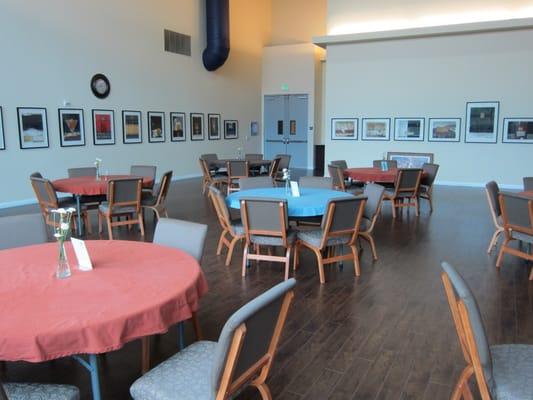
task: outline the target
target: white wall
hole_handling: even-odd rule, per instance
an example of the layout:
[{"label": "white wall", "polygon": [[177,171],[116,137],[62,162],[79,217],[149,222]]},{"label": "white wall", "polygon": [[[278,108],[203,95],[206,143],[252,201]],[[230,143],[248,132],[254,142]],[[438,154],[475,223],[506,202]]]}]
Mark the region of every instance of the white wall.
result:
[{"label": "white wall", "polygon": [[282,45],[311,42],[312,37],[326,34],[326,24],[327,0],[272,0],[272,32],[271,45]]},{"label": "white wall", "polygon": [[[401,142],[331,141],[329,132],[326,149],[326,161],[345,158],[352,166],[366,166],[387,151],[434,152],[436,162],[441,165],[438,181],[463,184],[482,184],[493,179],[503,184],[520,185],[522,176],[533,174],[533,144],[501,144],[503,117],[533,117],[533,80],[530,67],[533,63],[533,30],[501,32],[338,45],[330,45],[327,50],[326,97],[327,127],[332,117],[426,117],[426,138],[424,142]],[[464,133],[466,106],[467,101],[500,101],[498,144],[464,144]],[[427,125],[429,117],[462,117],[461,143],[436,143],[427,141]]]},{"label": "white wall", "polygon": [[[65,176],[67,167],[91,165],[96,157],[103,158],[103,169],[118,173],[126,172],[133,163],[157,164],[159,174],[171,168],[176,176],[187,176],[200,173],[197,159],[200,153],[215,152],[222,156],[233,156],[240,145],[254,153],[260,148],[261,137],[248,138],[251,120],[261,121],[261,54],[263,45],[270,40],[270,0],[231,0],[231,53],[225,65],[214,73],[207,72],[201,62],[201,53],[205,46],[202,2],[195,0],[156,0],[152,1],[128,0],[71,2],[64,0],[3,0],[0,4],[0,47],[2,54],[0,65],[0,105],[3,109],[6,150],[0,152],[0,176],[7,189],[0,192],[0,204],[5,205],[34,197],[28,179],[29,174],[36,169],[51,179]],[[168,140],[168,118],[171,111],[218,113],[225,119],[239,119],[239,140],[191,142],[175,143]],[[50,149],[19,150],[16,110],[18,106],[47,107]],[[84,108],[85,114],[86,147],[60,148],[57,109],[63,107],[63,100],[68,100],[73,108]],[[92,108],[115,109],[116,144],[112,146],[93,146],[91,112]],[[143,144],[122,144],[121,113],[122,109],[143,110]],[[192,35],[192,58],[163,52],[163,28]],[[165,111],[167,143],[147,143],[146,111]],[[100,100],[92,95],[89,86],[90,77],[97,72],[105,73],[111,81],[112,90],[108,99]]]}]

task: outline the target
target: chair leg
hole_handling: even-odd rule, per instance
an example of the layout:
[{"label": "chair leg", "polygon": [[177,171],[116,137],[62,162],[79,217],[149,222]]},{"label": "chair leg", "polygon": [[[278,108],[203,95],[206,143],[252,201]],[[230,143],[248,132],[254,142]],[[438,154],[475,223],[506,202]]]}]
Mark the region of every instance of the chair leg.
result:
[{"label": "chair leg", "polygon": [[258,390],[261,396],[262,400],[272,400],[272,397],[269,389],[266,383],[262,383],[260,384],[254,385]]},{"label": "chair leg", "polygon": [[396,199],[392,199],[391,201],[392,209],[393,218],[396,218]]},{"label": "chair leg", "polygon": [[285,270],[284,280],[287,280],[289,277],[290,263],[291,247],[289,246],[286,251]]},{"label": "chair leg", "polygon": [[234,248],[236,244],[240,239],[236,236],[235,236],[230,243],[230,245],[228,248],[228,252],[226,258],[225,265],[228,266],[230,265]]},{"label": "chair leg", "polygon": [[102,215],[99,211],[98,213],[98,230],[99,234],[102,234],[103,229],[102,224]]},{"label": "chair leg", "polygon": [[323,284],[325,284],[325,277],[323,260],[322,255],[320,250],[313,248],[314,253],[315,252],[317,259],[319,274],[320,283]]},{"label": "chair leg", "polygon": [[494,247],[496,247],[497,242],[499,238],[499,235],[503,232],[501,229],[497,229],[494,233],[490,242],[489,245],[487,252],[489,254],[491,253]]},{"label": "chair leg", "polygon": [[355,276],[360,276],[360,269],[358,252],[355,244],[350,246],[352,253],[353,257],[353,261],[354,265]]},{"label": "chair leg", "polygon": [[374,261],[377,261],[378,259],[376,247],[374,239],[370,231],[366,233],[361,235],[361,237],[368,241],[369,244],[371,248],[372,257]]},{"label": "chair leg", "polygon": [[200,325],[198,317],[197,312],[193,312],[191,317],[196,338],[197,342],[198,340],[202,340],[202,334]]},{"label": "chair leg", "polygon": [[419,200],[418,196],[416,196],[414,197],[415,211],[415,215],[418,217],[420,215]]},{"label": "chair leg", "polygon": [[141,232],[141,236],[143,236],[143,238],[145,234],[144,229],[144,225],[143,220],[139,214],[137,216],[139,223],[140,230]]},{"label": "chair leg", "polygon": [[450,398],[450,400],[458,400],[462,398],[469,400],[472,400],[472,395],[468,386],[468,381],[470,377],[473,373],[473,367],[469,365],[464,368]]},{"label": "chair leg", "polygon": [[297,241],[294,247],[294,255],[293,266],[293,270],[296,271],[298,269],[299,259],[300,245]]},{"label": "chair leg", "polygon": [[429,191],[428,194],[428,198],[430,209],[430,213],[434,212],[433,211],[432,193],[432,192],[433,191]]},{"label": "chair leg", "polygon": [[227,230],[223,230],[221,233],[218,243],[217,248],[216,255],[220,255],[221,253],[224,240]]},{"label": "chair leg", "polygon": [[142,338],[141,337],[142,351],[142,373],[143,375],[150,370],[150,338],[151,337],[147,336]]},{"label": "chair leg", "polygon": [[496,267],[500,268],[503,257],[504,251],[510,240],[506,237],[502,245],[501,246],[496,263]]},{"label": "chair leg", "polygon": [[248,255],[249,248],[248,250],[248,248],[249,246],[247,242],[244,247],[242,265],[242,270],[241,274],[243,278],[244,277],[246,276],[246,267]]},{"label": "chair leg", "polygon": [[109,240],[113,240],[112,225],[112,219],[109,215],[107,216],[106,216],[108,231]]}]

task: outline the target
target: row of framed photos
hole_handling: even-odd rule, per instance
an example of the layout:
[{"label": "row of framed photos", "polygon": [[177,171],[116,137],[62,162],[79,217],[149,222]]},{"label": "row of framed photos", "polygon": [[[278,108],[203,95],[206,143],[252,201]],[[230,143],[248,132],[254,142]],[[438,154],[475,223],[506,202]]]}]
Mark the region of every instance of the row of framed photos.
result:
[{"label": "row of framed photos", "polygon": [[[497,143],[498,131],[498,124],[499,102],[467,102],[466,125],[464,139],[465,143]],[[427,132],[429,142],[461,142],[461,118],[429,118]],[[504,118],[502,143],[533,143],[533,118]],[[425,141],[425,118],[394,118],[394,141]],[[367,141],[389,141],[391,133],[391,118],[362,118],[361,139]],[[332,118],[331,129],[331,140],[358,140],[358,118]]]},{"label": "row of framed photos", "polygon": [[[47,108],[17,107],[20,149],[43,148],[49,147],[49,140],[47,116]],[[84,109],[60,108],[58,112],[60,143],[62,147],[85,146],[85,132]],[[114,110],[92,109],[93,140],[94,145],[115,145],[115,125]],[[122,121],[123,143],[127,144],[143,142],[142,125],[142,111],[122,110]],[[166,141],[165,112],[147,112],[148,130],[148,141],[154,143]],[[182,112],[171,112],[169,116],[170,130],[170,141],[177,142],[186,141],[187,132],[186,113]],[[200,141],[205,139],[205,122],[203,113],[190,113],[190,141]],[[207,136],[209,140],[221,140],[221,114],[207,114]],[[238,139],[238,120],[224,120],[224,139]],[[2,107],[0,107],[0,150],[5,149]]]}]

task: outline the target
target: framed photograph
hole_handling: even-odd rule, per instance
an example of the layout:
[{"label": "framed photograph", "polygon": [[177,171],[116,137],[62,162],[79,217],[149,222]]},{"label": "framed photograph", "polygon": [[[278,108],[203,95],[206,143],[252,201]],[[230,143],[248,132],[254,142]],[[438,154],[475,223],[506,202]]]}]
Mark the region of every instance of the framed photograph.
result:
[{"label": "framed photograph", "polygon": [[61,147],[80,146],[84,146],[85,142],[84,117],[82,109],[58,109],[60,141]]},{"label": "framed photograph", "polygon": [[0,150],[4,150],[5,148],[5,141],[3,125],[3,118],[2,107],[0,107]]},{"label": "framed photograph", "polygon": [[331,140],[356,140],[358,137],[358,118],[332,118],[331,127]]},{"label": "framed photograph", "polygon": [[251,136],[258,136],[259,130],[259,125],[258,121],[252,121],[250,127],[250,132]]},{"label": "framed photograph", "polygon": [[204,113],[190,113],[190,122],[191,140],[194,141],[204,140]]},{"label": "framed photograph", "polygon": [[125,144],[142,143],[142,113],[139,111],[123,110],[122,113],[123,142]]},{"label": "framed photograph", "polygon": [[47,113],[45,108],[17,107],[19,133],[20,147],[22,149],[41,148],[45,148],[49,147],[48,129],[47,122]]},{"label": "framed photograph", "polygon": [[533,118],[504,118],[503,127],[503,143],[533,143]]},{"label": "framed photograph", "polygon": [[92,110],[93,122],[93,137],[95,145],[110,145],[115,144],[114,110],[98,110],[94,109],[96,110]]},{"label": "framed photograph", "polygon": [[182,112],[170,112],[170,129],[171,141],[177,142],[186,140],[186,114]]},{"label": "framed photograph", "polygon": [[461,122],[461,118],[430,118],[428,128],[428,140],[434,142],[460,142]]},{"label": "framed photograph", "polygon": [[390,118],[362,118],[362,140],[373,141],[390,141]]},{"label": "framed photograph", "polygon": [[208,114],[208,139],[211,140],[219,140],[221,137],[221,118],[220,114]]},{"label": "framed photograph", "polygon": [[165,142],[165,130],[164,121],[165,119],[164,112],[147,112],[148,120],[148,136],[149,142]]},{"label": "framed photograph", "polygon": [[465,140],[466,143],[496,143],[497,141],[498,120],[499,108],[499,102],[467,102],[466,117]]},{"label": "framed photograph", "polygon": [[224,138],[227,139],[237,139],[238,137],[238,121],[236,120],[225,120],[224,123]]},{"label": "framed photograph", "polygon": [[424,118],[395,118],[395,124],[394,139],[397,141],[424,141]]},{"label": "framed photograph", "polygon": [[434,157],[434,153],[426,153],[404,152],[387,152],[387,160],[393,160],[397,161],[398,168],[422,168],[424,163],[433,163]]}]

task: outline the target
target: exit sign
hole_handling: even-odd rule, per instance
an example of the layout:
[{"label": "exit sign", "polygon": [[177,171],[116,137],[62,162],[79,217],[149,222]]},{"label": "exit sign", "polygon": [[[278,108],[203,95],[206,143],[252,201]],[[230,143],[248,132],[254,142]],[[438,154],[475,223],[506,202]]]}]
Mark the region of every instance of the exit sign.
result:
[{"label": "exit sign", "polygon": [[282,84],[281,86],[281,90],[284,91],[288,91],[289,89],[289,85],[287,84]]}]

